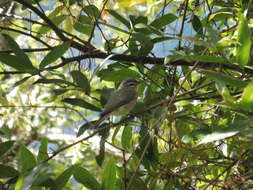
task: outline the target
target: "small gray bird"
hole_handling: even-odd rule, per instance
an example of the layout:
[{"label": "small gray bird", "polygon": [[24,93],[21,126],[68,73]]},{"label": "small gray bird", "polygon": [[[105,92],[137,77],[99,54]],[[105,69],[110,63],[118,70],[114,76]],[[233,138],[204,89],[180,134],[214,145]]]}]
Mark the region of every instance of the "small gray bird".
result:
[{"label": "small gray bird", "polygon": [[121,83],[119,87],[110,97],[105,106],[103,111],[100,116],[100,119],[96,122],[95,126],[97,126],[105,119],[110,115],[124,115],[129,113],[136,103],[137,99],[137,87],[139,82],[135,79],[130,78],[126,80],[125,80]]}]

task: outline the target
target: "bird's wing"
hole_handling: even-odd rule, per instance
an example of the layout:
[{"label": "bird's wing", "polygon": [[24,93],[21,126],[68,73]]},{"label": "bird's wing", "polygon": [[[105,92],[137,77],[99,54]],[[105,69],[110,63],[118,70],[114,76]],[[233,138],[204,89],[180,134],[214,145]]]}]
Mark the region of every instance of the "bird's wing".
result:
[{"label": "bird's wing", "polygon": [[101,114],[101,118],[102,117],[116,110],[120,107],[126,104],[127,104],[133,100],[134,100],[135,96],[136,96],[135,93],[128,93],[123,96],[121,94],[123,93],[119,90],[115,92],[114,92],[110,98],[109,99],[104,108],[104,110]]}]

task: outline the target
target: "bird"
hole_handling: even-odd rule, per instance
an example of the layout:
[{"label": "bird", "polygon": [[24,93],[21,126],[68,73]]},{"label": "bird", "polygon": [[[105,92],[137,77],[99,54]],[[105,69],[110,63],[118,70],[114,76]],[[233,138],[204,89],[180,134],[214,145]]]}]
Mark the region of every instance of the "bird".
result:
[{"label": "bird", "polygon": [[138,96],[137,91],[137,89],[139,82],[138,80],[131,78],[130,78],[121,82],[118,89],[114,91],[110,97],[105,105],[103,110],[101,114],[100,113],[100,118],[95,122],[95,126],[98,127],[102,121],[103,121],[111,115],[125,115],[129,113],[135,105],[137,101]]}]

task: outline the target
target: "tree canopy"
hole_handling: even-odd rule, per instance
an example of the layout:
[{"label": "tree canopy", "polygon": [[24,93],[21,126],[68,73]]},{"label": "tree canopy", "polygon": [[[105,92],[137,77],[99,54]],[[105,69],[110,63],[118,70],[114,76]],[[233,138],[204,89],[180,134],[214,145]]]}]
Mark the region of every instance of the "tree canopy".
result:
[{"label": "tree canopy", "polygon": [[[253,140],[253,81],[252,54],[251,50],[253,17],[253,0],[86,0],[2,0],[0,4],[0,137],[0,189],[31,190],[89,189],[94,190],[157,190],[180,189],[253,189]],[[133,78],[140,81],[138,89],[138,102],[128,115],[111,117],[95,129],[90,123],[97,120],[111,94],[124,79]]]}]

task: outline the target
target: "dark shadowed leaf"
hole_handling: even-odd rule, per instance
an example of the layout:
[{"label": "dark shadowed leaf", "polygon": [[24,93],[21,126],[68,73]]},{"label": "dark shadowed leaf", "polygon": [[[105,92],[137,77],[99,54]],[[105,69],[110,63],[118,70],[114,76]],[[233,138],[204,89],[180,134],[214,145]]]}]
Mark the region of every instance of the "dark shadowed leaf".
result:
[{"label": "dark shadowed leaf", "polygon": [[10,150],[13,145],[15,141],[8,141],[0,143],[0,157],[4,155],[4,154]]},{"label": "dark shadowed leaf", "polygon": [[15,177],[19,175],[19,172],[15,169],[9,166],[4,165],[0,164],[0,178],[6,178]]},{"label": "dark shadowed leaf", "polygon": [[46,84],[64,84],[72,86],[76,86],[74,84],[65,80],[61,79],[39,79],[32,84],[35,84],[39,83]]},{"label": "dark shadowed leaf", "polygon": [[104,139],[101,138],[100,143],[99,149],[99,153],[98,156],[97,154],[95,158],[98,165],[102,167],[103,161],[104,163],[105,155],[105,143]]},{"label": "dark shadowed leaf", "polygon": [[67,183],[70,178],[74,173],[74,172],[77,167],[78,166],[72,166],[70,167],[63,172],[57,177],[55,181],[57,186],[56,190],[60,190],[64,188],[64,187]]},{"label": "dark shadowed leaf", "polygon": [[53,48],[44,58],[41,62],[39,67],[42,69],[46,67],[48,65],[54,62],[59,58],[69,49],[70,45],[70,43],[68,42],[64,42],[64,43]]},{"label": "dark shadowed leaf", "polygon": [[1,53],[0,56],[0,62],[2,62],[7,65],[19,71],[25,72],[33,74],[37,72],[38,70],[34,67],[31,65],[21,61],[17,56],[12,55],[5,53]]},{"label": "dark shadowed leaf", "polygon": [[19,46],[11,37],[6,34],[2,34],[5,38],[7,40],[8,44],[13,51],[16,56],[17,59],[19,60],[20,64],[24,65],[27,69],[31,69],[32,71],[32,69],[36,70],[37,69],[33,67],[32,63],[29,58],[23,51],[24,50],[21,50]]},{"label": "dark shadowed leaf", "polygon": [[206,70],[202,70],[200,71],[206,74],[206,75],[216,81],[221,81],[227,84],[234,86],[240,87],[242,88],[246,86],[247,84],[248,83],[243,81],[232,77],[219,72]]},{"label": "dark shadowed leaf", "polygon": [[64,98],[66,99],[62,100],[62,102],[67,103],[72,105],[81,107],[94,111],[101,112],[101,109],[95,106],[94,105],[83,100],[78,98]]},{"label": "dark shadowed leaf", "polygon": [[87,170],[81,167],[77,167],[74,172],[74,177],[77,182],[82,184],[86,187],[93,190],[101,190],[101,186],[100,185],[97,181],[95,177]]},{"label": "dark shadowed leaf", "polygon": [[71,71],[71,73],[70,73],[72,77],[75,84],[81,88],[84,89],[87,94],[91,93],[90,92],[90,84],[86,76],[81,72],[76,70],[77,71]]},{"label": "dark shadowed leaf", "polygon": [[192,22],[193,29],[198,33],[201,34],[203,34],[203,30],[201,21],[200,21],[199,17],[198,17],[195,15],[193,15]]},{"label": "dark shadowed leaf", "polygon": [[128,20],[126,19],[118,13],[116,11],[112,10],[108,10],[109,13],[115,18],[123,24],[128,28],[131,28],[131,26]]}]

